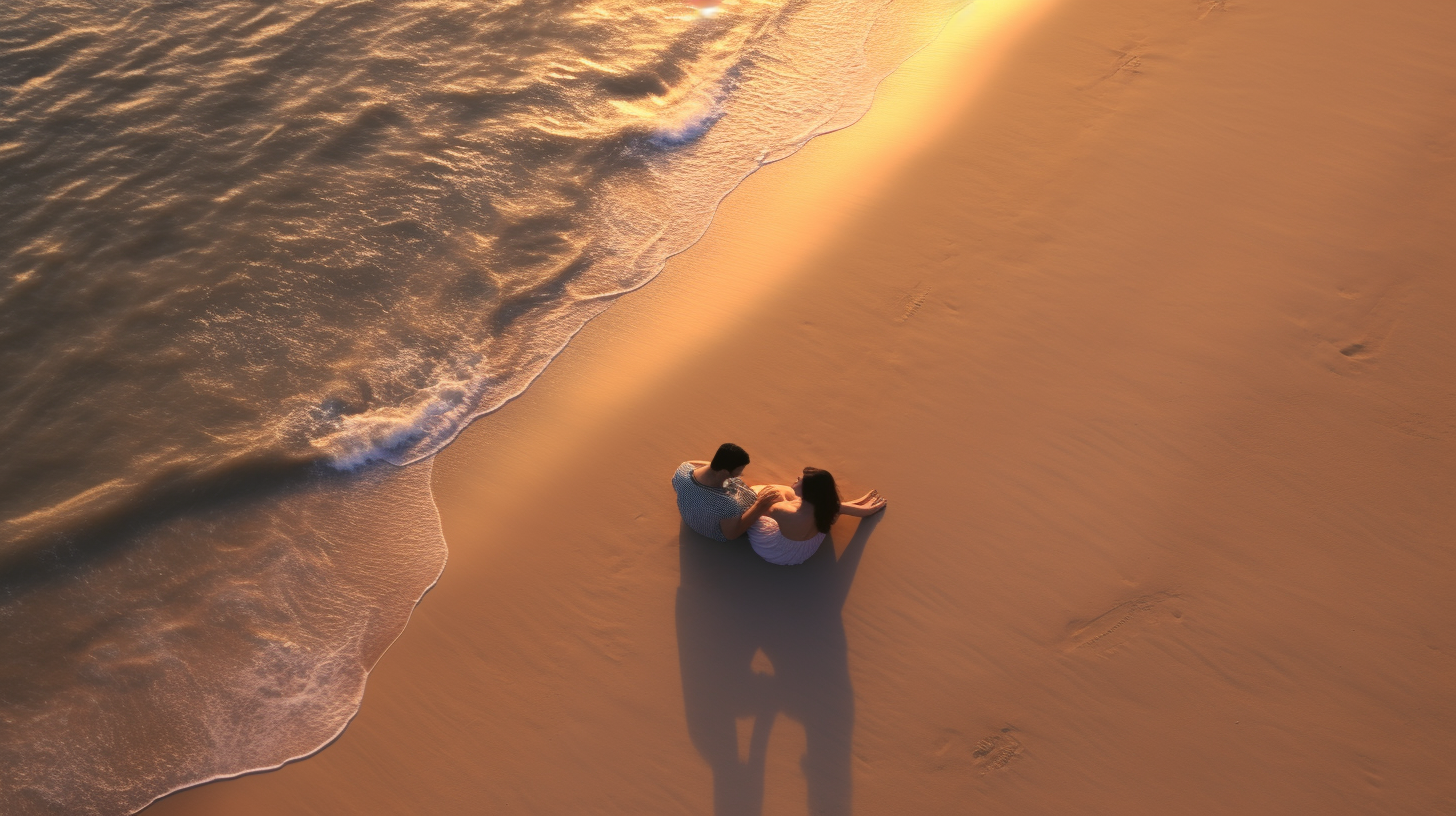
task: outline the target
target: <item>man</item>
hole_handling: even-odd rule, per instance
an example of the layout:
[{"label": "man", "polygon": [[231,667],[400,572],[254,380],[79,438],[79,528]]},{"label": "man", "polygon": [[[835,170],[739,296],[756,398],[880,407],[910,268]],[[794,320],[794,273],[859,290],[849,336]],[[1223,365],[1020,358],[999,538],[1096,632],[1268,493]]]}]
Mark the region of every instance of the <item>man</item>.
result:
[{"label": "man", "polygon": [[749,455],[735,443],[723,443],[711,461],[687,461],[678,467],[672,479],[680,514],[689,527],[699,534],[720,541],[728,541],[744,535],[748,528],[772,506],[778,497],[774,490],[766,490],[758,496],[739,478],[749,462]]}]

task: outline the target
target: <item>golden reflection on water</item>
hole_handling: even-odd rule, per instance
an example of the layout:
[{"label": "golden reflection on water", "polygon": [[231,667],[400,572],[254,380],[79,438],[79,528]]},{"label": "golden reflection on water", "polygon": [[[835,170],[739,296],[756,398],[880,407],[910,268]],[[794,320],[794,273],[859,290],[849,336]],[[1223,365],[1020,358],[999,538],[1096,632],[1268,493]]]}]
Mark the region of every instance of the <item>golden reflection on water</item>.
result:
[{"label": "golden reflection on water", "polygon": [[733,334],[736,326],[787,286],[909,162],[946,134],[958,116],[966,115],[1019,38],[1060,0],[981,0],[953,17],[936,39],[910,58],[881,84],[872,107],[854,126],[817,138],[789,160],[762,169],[729,194],[714,217],[714,224],[697,244],[669,261],[666,273],[586,328],[591,360],[583,360],[570,349],[553,365],[575,398],[554,401],[560,413],[535,405],[531,423],[550,428],[550,433],[489,434],[492,456],[505,455],[522,463],[517,477],[530,484],[534,473],[544,480],[569,457],[577,440],[610,425],[672,372]]}]

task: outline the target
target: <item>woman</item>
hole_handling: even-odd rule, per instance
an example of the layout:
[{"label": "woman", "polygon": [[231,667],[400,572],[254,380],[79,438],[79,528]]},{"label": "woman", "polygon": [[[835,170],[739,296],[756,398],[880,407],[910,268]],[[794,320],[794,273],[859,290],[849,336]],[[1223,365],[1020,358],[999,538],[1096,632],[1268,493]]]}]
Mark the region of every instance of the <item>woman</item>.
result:
[{"label": "woman", "polygon": [[749,527],[748,534],[753,550],[770,563],[784,565],[801,564],[815,553],[836,518],[841,514],[865,518],[886,508],[886,502],[875,490],[852,502],[841,503],[833,477],[828,471],[806,466],[802,475],[791,487],[780,485],[762,485],[751,488],[758,494],[774,490],[779,500],[762,516]]}]

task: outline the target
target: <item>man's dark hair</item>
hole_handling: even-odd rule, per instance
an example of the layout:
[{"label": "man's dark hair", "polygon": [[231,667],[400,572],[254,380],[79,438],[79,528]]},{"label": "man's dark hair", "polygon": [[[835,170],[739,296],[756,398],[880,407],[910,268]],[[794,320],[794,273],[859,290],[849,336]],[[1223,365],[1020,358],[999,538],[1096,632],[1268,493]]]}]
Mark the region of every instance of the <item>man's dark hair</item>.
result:
[{"label": "man's dark hair", "polygon": [[718,449],[710,463],[710,469],[724,471],[733,471],[750,463],[750,458],[746,451],[734,443],[723,443]]}]

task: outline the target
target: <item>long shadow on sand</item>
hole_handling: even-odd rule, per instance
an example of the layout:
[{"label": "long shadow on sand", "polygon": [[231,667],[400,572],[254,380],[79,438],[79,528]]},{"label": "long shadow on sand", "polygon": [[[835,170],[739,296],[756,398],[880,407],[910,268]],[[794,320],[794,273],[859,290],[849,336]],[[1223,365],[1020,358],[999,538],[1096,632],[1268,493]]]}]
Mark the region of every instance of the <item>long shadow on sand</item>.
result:
[{"label": "long shadow on sand", "polygon": [[[691,740],[713,771],[715,816],[759,816],[762,810],[766,751],[774,719],[781,713],[803,724],[808,748],[800,763],[807,783],[809,812],[818,816],[847,816],[851,811],[851,753],[855,703],[847,665],[847,645],[841,611],[866,543],[879,517],[864,520],[837,559],[831,536],[808,562],[791,568],[764,563],[744,541],[725,544],[699,536],[684,525],[680,533],[681,580],[676,603],[677,632],[687,720]],[[740,755],[738,721],[753,722],[745,756]],[[771,666],[752,666],[760,649]]]}]

